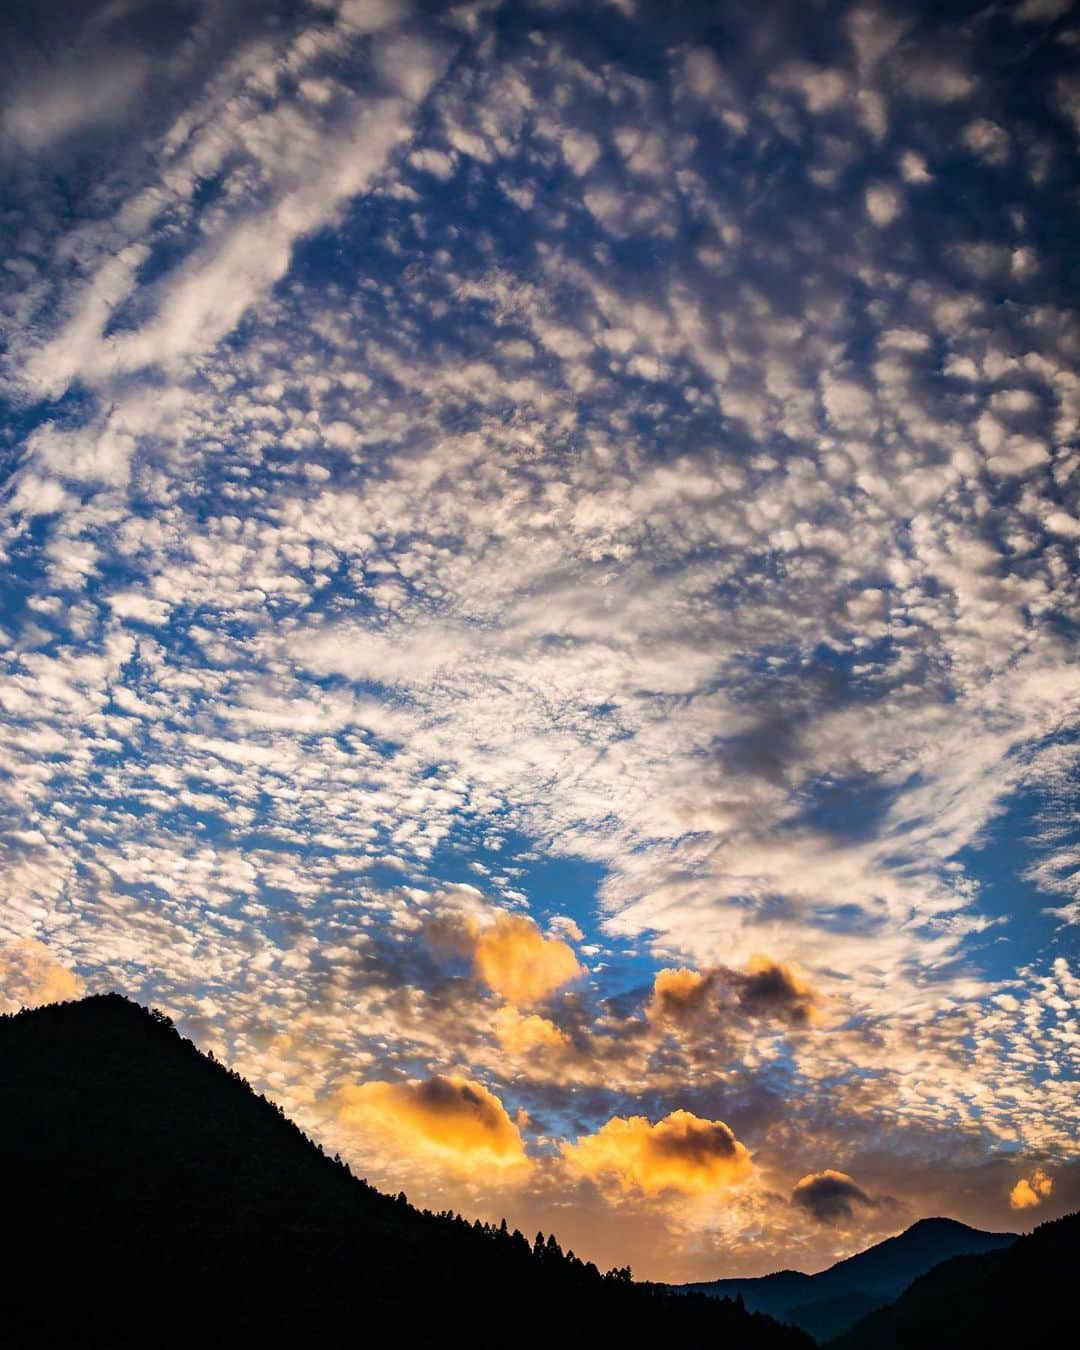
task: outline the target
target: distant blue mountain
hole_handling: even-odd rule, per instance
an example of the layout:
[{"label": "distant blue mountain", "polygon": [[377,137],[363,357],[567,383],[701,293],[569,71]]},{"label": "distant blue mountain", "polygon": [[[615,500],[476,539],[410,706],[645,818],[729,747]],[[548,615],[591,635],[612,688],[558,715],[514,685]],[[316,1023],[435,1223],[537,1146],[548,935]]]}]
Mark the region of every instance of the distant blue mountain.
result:
[{"label": "distant blue mountain", "polygon": [[1076,1292],[1076,1276],[1080,1266],[1080,1212],[1043,1224],[1006,1248],[955,1257],[940,1263],[912,1283],[894,1302],[869,1314],[832,1343],[828,1350],[1055,1350],[1080,1345],[1080,1304]]},{"label": "distant blue mountain", "polygon": [[720,1298],[741,1298],[748,1310],[761,1312],[800,1328],[822,1343],[843,1333],[862,1318],[894,1301],[912,1282],[942,1262],[961,1255],[979,1254],[1007,1247],[1016,1241],[1017,1234],[984,1232],[945,1217],[920,1220],[900,1234],[811,1276],[789,1269],[758,1278],[727,1279],[683,1285],[679,1288]]}]

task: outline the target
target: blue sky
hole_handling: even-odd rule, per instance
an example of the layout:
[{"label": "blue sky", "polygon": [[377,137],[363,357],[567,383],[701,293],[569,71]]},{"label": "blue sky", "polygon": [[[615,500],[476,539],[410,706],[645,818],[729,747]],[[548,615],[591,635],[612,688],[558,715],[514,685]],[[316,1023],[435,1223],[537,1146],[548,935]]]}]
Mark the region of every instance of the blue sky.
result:
[{"label": "blue sky", "polygon": [[[361,1],[279,5],[123,2],[5,14],[0,395],[3,401],[0,755],[6,901],[0,916],[0,992],[7,1006],[113,987],[160,1006],[379,1184],[432,1204],[549,1228],[593,1259],[664,1279],[820,1265],[930,1212],[1008,1228],[1075,1208],[1078,953],[1077,372],[1075,219],[1079,28],[1060,0],[977,6]],[[826,1172],[843,1174],[847,1205],[806,1204]]]}]

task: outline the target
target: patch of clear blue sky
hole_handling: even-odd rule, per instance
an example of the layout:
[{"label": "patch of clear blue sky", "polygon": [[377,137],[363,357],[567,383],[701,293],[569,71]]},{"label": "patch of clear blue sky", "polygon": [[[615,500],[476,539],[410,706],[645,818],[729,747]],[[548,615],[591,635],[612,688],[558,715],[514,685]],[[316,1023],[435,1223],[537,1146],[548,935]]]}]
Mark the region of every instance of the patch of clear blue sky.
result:
[{"label": "patch of clear blue sky", "polygon": [[1023,873],[1045,856],[1045,846],[1040,847],[1035,838],[1045,823],[1046,797],[1030,789],[1014,793],[977,842],[957,852],[955,859],[978,883],[977,907],[982,913],[999,922],[983,934],[976,950],[968,952],[990,977],[1007,979],[1014,976],[1017,968],[1048,953],[1052,956],[1076,951],[1076,931],[1046,912],[1048,908],[1063,905],[1064,897],[1039,891]]}]

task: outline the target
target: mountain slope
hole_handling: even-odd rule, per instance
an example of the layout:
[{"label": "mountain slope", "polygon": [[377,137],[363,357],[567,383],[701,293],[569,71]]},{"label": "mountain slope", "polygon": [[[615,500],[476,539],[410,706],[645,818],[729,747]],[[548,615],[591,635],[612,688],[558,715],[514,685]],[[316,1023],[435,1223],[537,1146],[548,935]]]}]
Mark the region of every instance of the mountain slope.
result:
[{"label": "mountain slope", "polygon": [[584,1346],[612,1336],[632,1345],[674,1336],[684,1345],[772,1350],[807,1350],[802,1335],[728,1303],[678,1298],[665,1290],[604,1276],[549,1245],[537,1256],[523,1237],[416,1210],[356,1180],[239,1078],[180,1038],[169,1022],[118,996],[104,996],[0,1018],[0,1184],[6,1233],[19,1239],[0,1271],[0,1323],[5,1350],[48,1344],[107,1347],[340,1344],[377,1337],[410,1346],[442,1345],[458,1337],[527,1346]]},{"label": "mountain slope", "polygon": [[841,1337],[830,1343],[830,1350],[1018,1350],[1049,1350],[1080,1343],[1080,1302],[1076,1288],[1076,1274],[1080,1267],[1080,1214],[1074,1214],[1035,1229],[1008,1248],[948,1260],[918,1279],[891,1305],[866,1317]]},{"label": "mountain slope", "polygon": [[688,1285],[682,1288],[722,1298],[742,1297],[745,1306],[801,1328],[821,1341],[840,1334],[874,1309],[890,1303],[915,1279],[943,1261],[961,1254],[977,1253],[1006,1247],[1016,1240],[1016,1234],[983,1232],[944,1217],[919,1221],[902,1233],[812,1276],[789,1270],[754,1279],[732,1279]]}]

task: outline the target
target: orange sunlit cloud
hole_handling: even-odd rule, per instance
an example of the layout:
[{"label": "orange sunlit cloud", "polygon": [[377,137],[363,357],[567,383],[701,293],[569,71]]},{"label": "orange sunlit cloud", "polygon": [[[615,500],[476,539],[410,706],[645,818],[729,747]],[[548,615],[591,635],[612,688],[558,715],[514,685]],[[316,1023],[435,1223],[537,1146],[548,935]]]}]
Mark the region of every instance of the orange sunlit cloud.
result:
[{"label": "orange sunlit cloud", "polygon": [[714,981],[713,977],[687,968],[666,968],[658,971],[654,979],[653,991],[649,1002],[646,1007],[646,1015],[651,1022],[681,1022],[695,1015],[706,1006]]},{"label": "orange sunlit cloud", "polygon": [[701,1195],[736,1185],[748,1177],[752,1169],[750,1154],[724,1122],[700,1118],[684,1110],[676,1110],[655,1124],[640,1116],[611,1118],[594,1134],[561,1144],[562,1157],[573,1172],[601,1183],[612,1182],[623,1192],[639,1191],[652,1196],[670,1190],[689,1195]]},{"label": "orange sunlit cloud", "polygon": [[337,1112],[339,1122],[371,1133],[396,1152],[409,1155],[422,1154],[459,1174],[470,1175],[491,1169],[521,1169],[529,1166],[518,1127],[510,1118],[500,1100],[483,1085],[462,1077],[437,1075],[421,1081],[397,1083],[379,1081],[345,1085],[338,1093]]},{"label": "orange sunlit cloud", "polygon": [[795,1025],[805,1025],[818,1019],[819,994],[789,965],[759,953],[750,956],[745,971],[720,967],[703,972],[683,967],[661,969],[655,976],[652,994],[645,1010],[647,1018],[655,1024],[681,1025],[691,1022],[710,1009],[721,996],[752,1017],[774,1017]]},{"label": "orange sunlit cloud", "polygon": [[561,937],[545,935],[531,917],[499,910],[490,922],[483,922],[471,914],[442,916],[432,921],[427,928],[428,941],[437,946],[450,947],[471,958],[476,976],[492,991],[514,1005],[528,1006],[542,1001],[583,973],[572,948]]},{"label": "orange sunlit cloud", "polygon": [[1036,1207],[1053,1193],[1053,1180],[1042,1168],[1036,1168],[1030,1176],[1017,1181],[1010,1192],[1009,1201],[1011,1208],[1018,1210]]},{"label": "orange sunlit cloud", "polygon": [[571,947],[563,939],[544,936],[533,920],[526,916],[501,913],[492,924],[480,930],[476,937],[474,961],[477,974],[492,990],[516,1005],[528,1005],[542,1000],[580,975],[582,971]]},{"label": "orange sunlit cloud", "polygon": [[550,1020],[536,1014],[523,1014],[515,1007],[508,1004],[499,1010],[495,1017],[495,1032],[501,1046],[509,1054],[523,1054],[542,1047],[551,1049],[568,1046],[570,1038]]},{"label": "orange sunlit cloud", "polygon": [[24,939],[0,948],[0,1010],[14,1011],[22,1007],[29,1008],[80,997],[84,991],[84,982],[75,973],[53,959],[47,948],[41,943],[31,939]]}]

